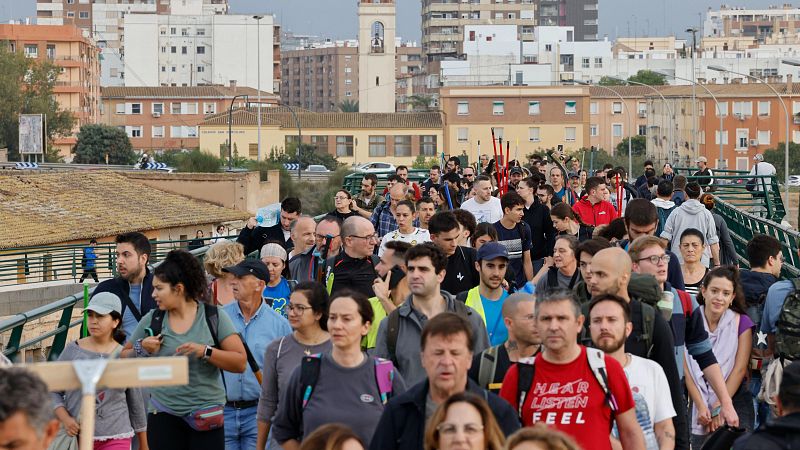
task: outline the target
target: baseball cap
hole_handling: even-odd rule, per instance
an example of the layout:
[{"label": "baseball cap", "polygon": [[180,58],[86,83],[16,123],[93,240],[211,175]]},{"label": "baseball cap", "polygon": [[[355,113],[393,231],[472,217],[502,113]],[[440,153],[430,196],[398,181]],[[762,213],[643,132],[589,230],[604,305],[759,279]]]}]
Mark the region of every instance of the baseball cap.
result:
[{"label": "baseball cap", "polygon": [[221,271],[230,273],[237,277],[241,277],[247,275],[252,275],[268,283],[270,280],[269,272],[265,264],[259,260],[245,260],[234,266],[226,267]]},{"label": "baseball cap", "polygon": [[487,242],[478,250],[477,255],[477,261],[490,260],[502,257],[506,259],[510,259],[509,254],[505,246],[497,242]]},{"label": "baseball cap", "polygon": [[514,167],[510,169],[510,174],[523,174],[524,176],[524,171],[519,167]]},{"label": "baseball cap", "polygon": [[89,311],[93,311],[101,315],[107,315],[114,311],[121,314],[121,301],[118,296],[110,292],[101,292],[92,297],[86,309]]},{"label": "baseball cap", "polygon": [[260,253],[260,258],[262,259],[266,257],[278,257],[285,262],[287,259],[287,252],[283,247],[276,243],[267,243],[261,248]]},{"label": "baseball cap", "polygon": [[697,162],[702,162],[707,163],[708,161],[706,157],[702,156],[700,156],[694,161]]},{"label": "baseball cap", "polygon": [[569,178],[580,178],[580,174],[577,172],[570,172],[569,174]]},{"label": "baseball cap", "polygon": [[755,160],[761,162],[764,160],[763,154],[757,154],[752,158]]}]

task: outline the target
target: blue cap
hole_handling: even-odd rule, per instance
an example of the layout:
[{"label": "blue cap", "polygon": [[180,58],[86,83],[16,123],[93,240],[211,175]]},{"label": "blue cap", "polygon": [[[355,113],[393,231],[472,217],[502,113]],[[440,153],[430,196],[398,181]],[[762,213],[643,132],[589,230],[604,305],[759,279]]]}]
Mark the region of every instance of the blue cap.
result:
[{"label": "blue cap", "polygon": [[497,242],[487,242],[478,250],[477,255],[477,261],[487,260],[491,260],[502,257],[506,259],[510,259],[509,254],[505,246]]}]

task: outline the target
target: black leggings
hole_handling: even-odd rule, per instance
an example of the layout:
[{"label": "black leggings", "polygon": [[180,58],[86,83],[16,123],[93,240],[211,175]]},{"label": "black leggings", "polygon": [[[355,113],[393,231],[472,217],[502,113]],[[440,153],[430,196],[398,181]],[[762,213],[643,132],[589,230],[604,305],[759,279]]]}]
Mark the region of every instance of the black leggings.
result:
[{"label": "black leggings", "polygon": [[147,418],[147,433],[149,448],[153,450],[224,450],[225,446],[224,428],[220,428],[210,431],[201,432],[193,429],[181,418],[170,414],[165,413],[151,414]]}]

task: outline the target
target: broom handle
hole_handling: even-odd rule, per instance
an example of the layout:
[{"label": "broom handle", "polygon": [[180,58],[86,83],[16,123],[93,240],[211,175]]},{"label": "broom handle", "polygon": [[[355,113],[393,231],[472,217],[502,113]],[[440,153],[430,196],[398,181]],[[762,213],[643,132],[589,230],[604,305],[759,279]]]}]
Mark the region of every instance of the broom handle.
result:
[{"label": "broom handle", "polygon": [[96,411],[95,408],[95,394],[85,394],[82,396],[81,407],[81,418],[79,438],[79,450],[93,450],[94,446],[95,418]]}]

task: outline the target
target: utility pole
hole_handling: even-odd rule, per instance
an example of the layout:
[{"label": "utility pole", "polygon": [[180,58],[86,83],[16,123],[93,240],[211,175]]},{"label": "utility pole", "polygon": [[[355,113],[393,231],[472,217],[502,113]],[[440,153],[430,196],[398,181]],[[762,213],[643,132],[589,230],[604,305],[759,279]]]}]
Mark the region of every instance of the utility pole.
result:
[{"label": "utility pole", "polygon": [[261,161],[262,154],[261,149],[261,123],[262,119],[261,114],[261,100],[260,77],[260,71],[261,67],[260,62],[260,20],[265,16],[261,15],[254,15],[253,18],[257,23],[257,117],[257,161]]},{"label": "utility pole", "polygon": [[692,81],[692,138],[694,155],[695,159],[698,155],[697,138],[698,137],[697,130],[696,103],[696,73],[695,64],[696,42],[696,34],[699,29],[693,28],[689,28],[685,31],[692,34],[691,66],[692,73],[690,78]]}]

